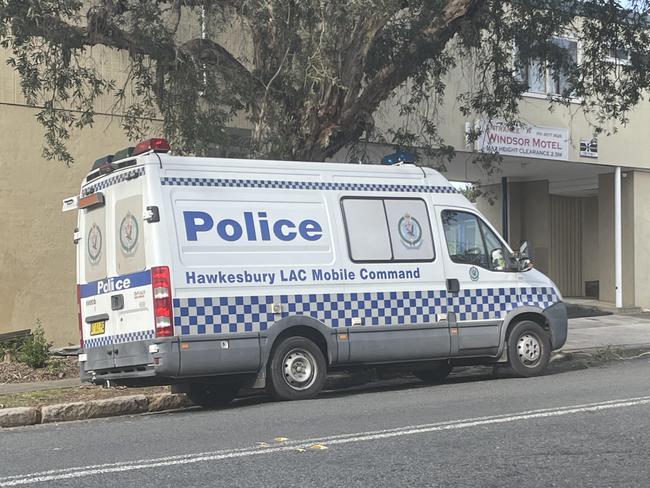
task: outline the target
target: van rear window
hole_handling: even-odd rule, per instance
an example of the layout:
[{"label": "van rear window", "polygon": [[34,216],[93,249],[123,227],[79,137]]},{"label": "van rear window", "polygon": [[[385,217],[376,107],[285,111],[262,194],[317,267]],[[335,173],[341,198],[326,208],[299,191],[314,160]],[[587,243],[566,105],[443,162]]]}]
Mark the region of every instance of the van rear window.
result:
[{"label": "van rear window", "polygon": [[86,282],[90,282],[105,278],[107,275],[106,244],[106,206],[94,209],[82,210],[84,214],[84,235],[82,241],[84,244],[84,260],[85,278]]},{"label": "van rear window", "polygon": [[429,214],[424,200],[416,198],[368,198],[344,197],[341,202],[350,257],[353,262],[412,262],[433,261],[435,257]]}]

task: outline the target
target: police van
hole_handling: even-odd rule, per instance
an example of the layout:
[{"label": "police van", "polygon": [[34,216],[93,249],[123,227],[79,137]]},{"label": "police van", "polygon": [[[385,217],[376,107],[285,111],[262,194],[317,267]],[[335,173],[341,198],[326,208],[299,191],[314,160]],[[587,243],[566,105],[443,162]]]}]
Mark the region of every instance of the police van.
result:
[{"label": "police van", "polygon": [[174,156],[164,139],[152,139],[97,161],[81,186],[80,195],[64,200],[64,210],[79,210],[76,233],[81,375],[85,381],[130,385],[171,384],[201,405],[222,405],[232,400],[242,386],[265,388],[277,399],[303,399],[315,396],[323,386],[328,370],[387,365],[407,368],[427,383],[443,380],[454,365],[507,362],[518,376],[535,376],[547,366],[551,352],[564,344],[567,333],[566,307],[555,284],[531,265],[524,247],[514,252],[476,208],[438,172],[407,163],[390,166],[226,159]]}]

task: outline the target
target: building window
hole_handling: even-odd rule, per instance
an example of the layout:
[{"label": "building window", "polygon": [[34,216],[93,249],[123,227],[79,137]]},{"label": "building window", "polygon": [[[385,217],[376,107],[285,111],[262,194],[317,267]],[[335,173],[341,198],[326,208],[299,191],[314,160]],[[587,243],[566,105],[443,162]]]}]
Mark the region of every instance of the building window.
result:
[{"label": "building window", "polygon": [[360,198],[348,197],[341,200],[350,258],[354,262],[424,262],[433,261],[435,257],[430,220],[426,204],[423,200],[415,198]]},{"label": "building window", "polygon": [[626,49],[609,48],[606,60],[608,62],[616,65],[617,66],[625,66],[630,65],[631,61],[630,51]]},{"label": "building window", "polygon": [[[520,67],[518,75],[522,82],[526,83],[528,87],[527,92],[535,94],[569,96],[571,95],[572,89],[569,79],[569,73],[565,70],[554,70],[545,60],[537,59],[532,59],[522,67]],[[552,42],[561,48],[565,49],[570,60],[574,64],[578,64],[578,45],[577,41],[563,38],[557,38]]]}]

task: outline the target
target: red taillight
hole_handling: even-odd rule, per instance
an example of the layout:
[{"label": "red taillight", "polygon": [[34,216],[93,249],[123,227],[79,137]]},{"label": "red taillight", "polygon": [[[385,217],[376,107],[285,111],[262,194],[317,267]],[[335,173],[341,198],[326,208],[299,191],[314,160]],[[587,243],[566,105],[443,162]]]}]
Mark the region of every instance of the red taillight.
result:
[{"label": "red taillight", "polygon": [[168,337],[173,336],[173,312],[171,288],[170,274],[169,267],[165,266],[152,268],[152,288],[154,300],[154,311],[155,329],[156,337]]},{"label": "red taillight", "polygon": [[80,285],[77,285],[77,295],[78,317],[78,324],[80,336],[80,347],[82,348],[84,347],[83,332],[82,318],[81,309],[81,299],[80,292],[81,294],[81,289]]},{"label": "red taillight", "polygon": [[160,138],[153,138],[141,142],[136,145],[132,153],[132,156],[138,155],[151,150],[158,152],[166,152],[170,151],[170,146],[168,142],[164,139]]}]

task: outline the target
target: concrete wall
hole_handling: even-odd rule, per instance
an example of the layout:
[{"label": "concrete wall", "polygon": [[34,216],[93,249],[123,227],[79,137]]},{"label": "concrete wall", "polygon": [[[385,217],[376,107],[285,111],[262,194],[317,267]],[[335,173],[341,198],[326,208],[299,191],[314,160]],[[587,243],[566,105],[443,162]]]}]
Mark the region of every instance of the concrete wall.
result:
[{"label": "concrete wall", "polygon": [[43,160],[41,154],[43,140],[42,131],[35,118],[35,110],[19,106],[0,105],[1,114],[0,119],[0,228],[3,232],[0,247],[0,333],[12,330],[33,328],[37,318],[43,322],[48,338],[58,345],[76,344],[79,340],[77,319],[75,261],[75,245],[71,242],[76,224],[76,212],[61,213],[62,199],[79,193],[81,183],[96,158],[127,146],[128,142],[117,124],[106,117],[99,117],[95,126],[70,141],[70,148],[77,162],[69,168],[62,164]]},{"label": "concrete wall", "polygon": [[485,193],[477,199],[476,206],[487,219],[496,229],[501,234],[503,233],[502,220],[502,193],[500,185],[486,185],[480,189]]},{"label": "concrete wall", "polygon": [[[628,123],[623,126],[618,124],[617,130],[610,135],[598,135],[598,159],[593,159],[580,156],[580,140],[590,140],[594,135],[594,117],[582,111],[578,101],[567,106],[554,105],[553,110],[549,110],[549,103],[545,98],[538,95],[525,95],[519,107],[521,120],[527,123],[543,127],[563,128],[568,130],[569,144],[569,161],[650,168],[650,161],[643,146],[643,140],[650,125],[650,104],[643,101],[630,112]],[[477,117],[473,115],[465,116],[459,110],[458,96],[464,93],[475,91],[479,79],[475,77],[471,59],[467,60],[459,59],[456,67],[445,77],[446,91],[440,102],[440,106],[433,110],[430,104],[423,103],[420,113],[428,113],[433,117],[445,143],[453,145],[457,150],[472,150],[465,146],[465,123],[474,121]],[[392,131],[407,128],[416,134],[421,133],[417,114],[401,116],[398,102],[409,100],[409,86],[403,88],[397,90],[393,98],[384,103],[374,116],[376,132],[386,136]]]},{"label": "concrete wall", "polygon": [[598,197],[587,197],[582,199],[582,268],[583,294],[584,292],[584,282],[589,281],[597,281],[599,278],[599,234],[598,230],[599,218]]},{"label": "concrete wall", "polygon": [[634,207],[637,211],[633,214],[634,224],[634,253],[635,269],[640,271],[635,276],[635,305],[645,308],[650,308],[650,258],[650,173],[642,172],[634,172],[633,178],[634,190]]},{"label": "concrete wall", "polygon": [[536,268],[545,273],[549,272],[550,228],[550,197],[548,191],[548,181],[520,182],[522,198],[521,233],[521,240],[528,240],[530,248],[533,252],[533,262]]}]

